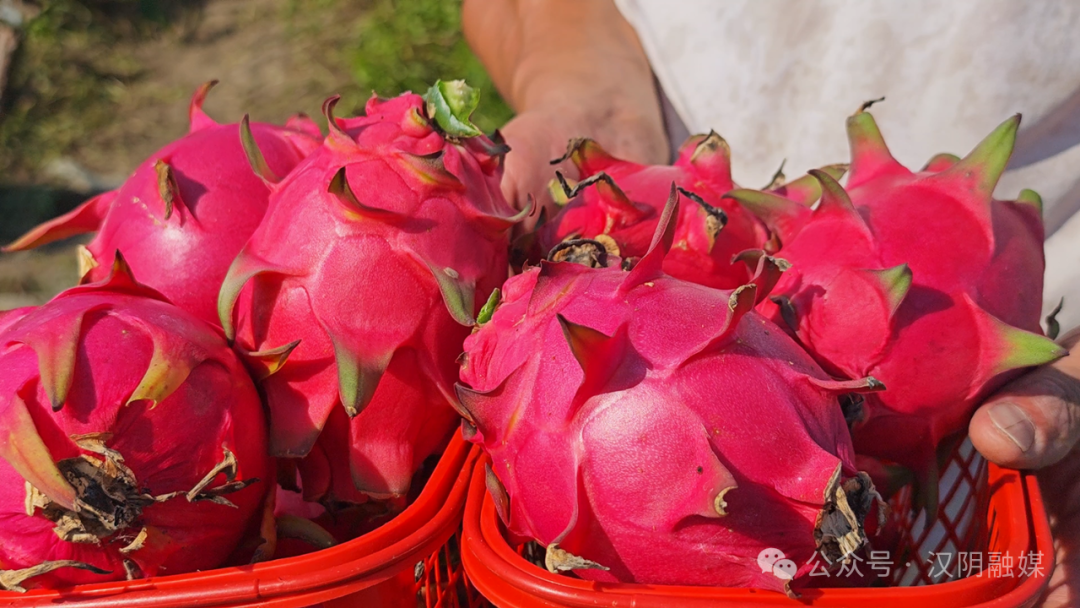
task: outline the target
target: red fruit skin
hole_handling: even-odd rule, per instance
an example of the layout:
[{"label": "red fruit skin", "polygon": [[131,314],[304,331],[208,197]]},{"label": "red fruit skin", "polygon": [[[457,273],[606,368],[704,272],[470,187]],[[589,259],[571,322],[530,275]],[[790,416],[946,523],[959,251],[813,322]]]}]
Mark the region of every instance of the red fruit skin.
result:
[{"label": "red fruit skin", "polygon": [[[298,458],[306,498],[330,503],[403,498],[420,463],[447,442],[457,419],[448,403],[456,373],[456,360],[474,314],[507,274],[508,230],[514,213],[500,193],[501,149],[485,137],[449,140],[429,124],[422,97],[409,93],[390,100],[371,98],[364,117],[342,120],[329,115],[333,129],[324,143],[274,188],[268,212],[233,265],[221,292],[221,317],[241,353],[264,351],[299,341],[284,365],[261,380],[271,419],[271,452],[278,457]],[[342,374],[361,378],[351,386],[367,386],[368,394],[350,387]]]},{"label": "red fruit skin", "polygon": [[[801,567],[792,586],[803,586],[815,546],[813,531],[832,474],[853,474],[853,448],[827,375],[783,331],[753,311],[753,291],[724,292],[656,273],[652,277],[621,271],[616,260],[613,267],[593,269],[571,263],[544,263],[508,280],[494,317],[466,340],[459,393],[466,437],[489,452],[496,481],[488,480],[499,511],[511,534],[552,544],[611,570],[577,569],[575,574],[591,580],[658,584],[739,586],[786,591],[786,581],[758,567],[758,554],[765,548],[778,548]],[[567,340],[571,330],[585,336],[573,347]],[[726,516],[716,511],[717,498],[726,502]]]},{"label": "red fruit skin", "polygon": [[[30,567],[49,560],[73,559],[109,571],[106,575],[66,567],[27,581],[24,586],[52,587],[125,579],[124,558],[132,560],[146,577],[215,568],[227,558],[254,517],[258,517],[271,473],[266,447],[266,420],[253,383],[218,331],[166,301],[160,294],[131,282],[127,276],[115,276],[105,282],[68,289],[40,308],[15,310],[0,319],[0,415],[5,432],[14,434],[0,443],[0,532],[0,567],[10,570]],[[90,452],[80,449],[70,437],[94,433],[107,433],[106,447],[118,451],[144,491],[153,495],[191,490],[224,456],[223,446],[233,453],[238,464],[237,479],[258,478],[258,482],[226,496],[236,508],[204,501],[189,503],[183,496],[144,507],[137,521],[94,544],[62,541],[38,509],[33,516],[26,515],[26,482],[10,461],[13,451],[23,451],[39,436],[51,454],[45,465]],[[159,401],[138,398],[125,405],[148,371],[156,347],[157,357],[172,369],[191,369],[189,374]],[[60,410],[54,412],[45,386],[54,386],[67,370],[71,388]],[[49,351],[42,337],[64,337],[57,344],[70,345],[65,333],[76,327],[74,348]],[[144,525],[151,533],[144,547],[125,555],[119,550],[132,541]],[[44,373],[38,357],[54,362],[54,374]],[[19,409],[29,414],[31,423],[20,422]],[[211,488],[225,483],[224,473],[216,478]],[[160,381],[149,388],[162,390]]]},{"label": "red fruit skin", "polygon": [[[583,180],[605,172],[618,187],[602,183],[582,190],[551,221],[539,228],[540,247],[547,252],[567,238],[594,238],[598,235],[608,235],[618,244],[620,256],[627,258],[640,257],[648,250],[672,183],[700,197],[700,203],[683,196],[672,249],[664,259],[664,271],[675,277],[716,288],[731,289],[750,282],[754,273],[743,264],[732,261],[742,251],[764,248],[774,234],[757,216],[736,199],[725,195],[740,188],[732,181],[728,144],[715,133],[691,137],[680,149],[677,160],[670,166],[646,166],[611,157],[592,141],[573,142],[568,156],[575,164]],[[769,190],[778,197],[787,197],[793,207],[801,207],[796,201],[809,205],[820,193],[804,179]],[[717,210],[726,217],[726,225],[716,221]]]},{"label": "red fruit skin", "polygon": [[[925,482],[933,473],[936,449],[944,438],[963,431],[977,403],[1028,366],[1045,363],[1063,355],[1064,351],[1042,336],[1039,321],[1044,263],[1042,251],[1043,232],[1037,203],[991,199],[992,190],[1010,154],[1018,120],[1007,121],[962,161],[941,161],[915,174],[898,163],[890,155],[869,113],[859,113],[848,120],[853,162],[846,191],[827,176],[821,177],[825,194],[803,229],[776,254],[793,264],[773,290],[774,300],[761,302],[761,312],[788,327],[830,374],[854,378],[871,375],[885,384],[887,390],[866,397],[865,410],[852,429],[857,453],[899,463],[914,470]],[[784,298],[792,304],[785,316],[776,298]]]},{"label": "red fruit skin", "polygon": [[[94,262],[83,279],[84,283],[104,280],[110,272],[115,250],[123,251],[130,266],[142,282],[163,293],[171,302],[209,323],[218,325],[217,295],[228,268],[265,213],[270,190],[252,170],[243,147],[238,123],[219,125],[202,113],[201,100],[206,91],[204,86],[193,99],[190,133],[155,152],[135,170],[119,189],[101,194],[69,213],[37,227],[5,250],[26,249],[84,232],[98,232],[86,247]],[[316,126],[297,120],[292,128],[252,122],[250,128],[271,169],[278,175],[285,175],[321,141]],[[175,190],[163,190],[157,163],[161,162],[170,167]]]}]

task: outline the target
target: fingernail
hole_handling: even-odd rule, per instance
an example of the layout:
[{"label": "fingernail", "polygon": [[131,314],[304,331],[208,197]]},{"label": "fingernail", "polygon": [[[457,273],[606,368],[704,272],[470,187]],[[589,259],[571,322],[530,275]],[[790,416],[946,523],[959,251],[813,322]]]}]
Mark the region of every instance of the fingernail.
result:
[{"label": "fingernail", "polygon": [[988,412],[991,421],[1024,452],[1028,451],[1035,442],[1035,427],[1024,411],[1016,405],[1011,403],[1001,403],[992,406]]}]

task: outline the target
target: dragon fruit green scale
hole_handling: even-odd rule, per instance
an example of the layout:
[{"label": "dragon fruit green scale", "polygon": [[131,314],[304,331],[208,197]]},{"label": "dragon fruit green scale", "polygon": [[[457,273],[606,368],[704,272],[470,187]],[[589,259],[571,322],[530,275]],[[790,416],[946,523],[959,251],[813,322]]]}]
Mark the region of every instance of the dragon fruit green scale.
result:
[{"label": "dragon fruit green scale", "polygon": [[[331,129],[324,143],[272,189],[268,213],[231,266],[219,296],[220,323],[260,379],[271,413],[271,452],[278,457],[305,458],[319,443],[311,461],[299,465],[307,498],[349,502],[403,496],[418,465],[446,441],[457,419],[449,402],[456,373],[455,361],[480,305],[507,275],[508,228],[521,218],[503,199],[499,186],[505,146],[464,129],[477,98],[463,83],[438,83],[425,98],[409,92],[393,99],[370,98],[364,117],[342,120],[332,116],[336,96],[323,105]],[[254,169],[261,171],[259,149],[248,147]]]},{"label": "dragon fruit green scale", "polygon": [[[572,570],[586,579],[642,583],[741,586],[793,593],[806,582],[810,557],[820,551],[834,561],[843,561],[865,543],[862,520],[873,508],[876,494],[868,477],[854,470],[854,454],[835,393],[883,388],[874,379],[845,383],[833,382],[796,343],[771,322],[754,311],[756,283],[728,292],[673,278],[662,271],[663,258],[675,237],[675,186],[648,253],[629,271],[598,242],[577,242],[574,247],[594,247],[593,265],[546,261],[508,280],[492,317],[466,340],[457,392],[465,437],[483,446],[493,461],[486,481],[499,514],[514,536],[535,539],[547,547],[547,565],[551,571]],[[758,555],[767,548],[780,549],[800,567],[793,580],[759,567]],[[765,271],[778,272],[779,263],[763,256]]]}]

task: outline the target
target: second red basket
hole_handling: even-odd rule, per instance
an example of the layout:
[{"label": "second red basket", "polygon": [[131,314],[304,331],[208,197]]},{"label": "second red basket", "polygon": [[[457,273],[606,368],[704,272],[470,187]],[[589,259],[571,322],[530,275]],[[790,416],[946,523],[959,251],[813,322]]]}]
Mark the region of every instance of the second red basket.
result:
[{"label": "second red basket", "polygon": [[484,483],[485,456],[477,461],[464,518],[461,557],[471,584],[494,605],[502,607],[567,606],[577,607],[624,606],[667,608],[701,606],[871,606],[878,608],[989,606],[1004,608],[1034,605],[1047,584],[1053,567],[1052,539],[1035,478],[1025,473],[988,465],[967,442],[957,449],[941,477],[939,517],[928,525],[924,515],[913,517],[909,508],[910,492],[902,492],[891,501],[893,529],[898,531],[898,540],[891,549],[884,578],[893,584],[889,587],[859,588],[829,587],[825,580],[819,588],[806,589],[798,602],[778,593],[749,589],[596,583],[550,573],[525,559],[510,545]]}]

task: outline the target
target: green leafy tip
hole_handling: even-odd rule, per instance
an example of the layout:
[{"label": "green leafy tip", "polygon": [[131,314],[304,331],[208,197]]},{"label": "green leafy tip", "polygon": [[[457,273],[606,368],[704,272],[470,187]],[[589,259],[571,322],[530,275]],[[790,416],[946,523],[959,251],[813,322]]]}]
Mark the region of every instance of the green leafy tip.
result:
[{"label": "green leafy tip", "polygon": [[439,80],[430,88],[424,96],[429,116],[445,134],[455,137],[473,137],[483,134],[469,119],[479,103],[479,90],[468,86],[463,80],[445,81]]},{"label": "green leafy tip", "polygon": [[282,179],[271,169],[255,139],[250,126],[250,120],[249,115],[245,114],[240,123],[240,137],[241,143],[248,161],[254,173],[269,186],[276,184]]},{"label": "green leafy tip", "polygon": [[1042,365],[1051,362],[1068,354],[1068,351],[1047,337],[1007,325],[995,319],[998,325],[1000,338],[1004,343],[1004,349],[993,372],[1000,373],[1013,369]]},{"label": "green leafy tip", "polygon": [[869,271],[878,280],[893,312],[899,307],[911,287],[913,276],[911,271],[907,264],[902,264],[891,268]]},{"label": "green leafy tip", "polygon": [[1022,189],[1018,196],[1017,202],[1030,205],[1037,210],[1040,215],[1042,214],[1043,206],[1043,202],[1041,196],[1033,190],[1029,189]]},{"label": "green leafy tip", "polygon": [[475,285],[474,281],[463,279],[457,271],[448,267],[442,268],[431,262],[423,260],[436,280],[442,294],[444,302],[451,315],[459,324],[470,327],[476,324],[476,320],[473,316],[475,292]]},{"label": "green leafy tip", "polygon": [[27,482],[50,499],[67,509],[72,510],[76,508],[77,492],[57,467],[48,448],[44,442],[22,397],[16,391],[0,411],[0,456]]},{"label": "green leafy tip", "polygon": [[373,398],[379,383],[388,366],[393,355],[393,351],[362,359],[339,338],[327,331],[333,344],[338,375],[340,400],[350,418],[354,418],[364,410]]},{"label": "green leafy tip", "polygon": [[479,312],[476,321],[478,326],[485,324],[490,320],[501,299],[501,293],[500,289],[496,288],[492,292],[488,299]]},{"label": "green leafy tip", "polygon": [[1021,118],[1018,113],[1002,123],[976,146],[970,153],[947,171],[940,175],[947,176],[959,176],[967,179],[974,177],[974,185],[988,201],[1006,167],[1014,149]]}]

